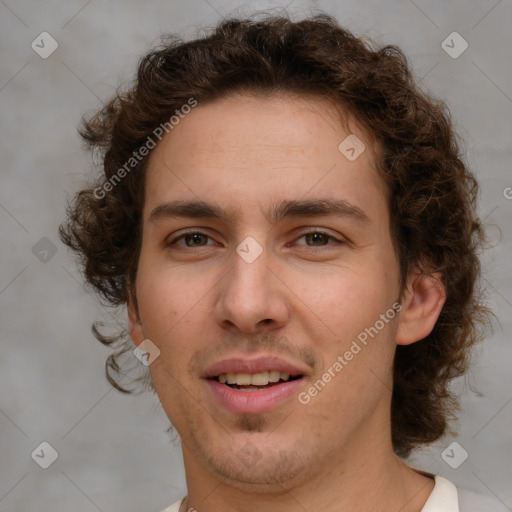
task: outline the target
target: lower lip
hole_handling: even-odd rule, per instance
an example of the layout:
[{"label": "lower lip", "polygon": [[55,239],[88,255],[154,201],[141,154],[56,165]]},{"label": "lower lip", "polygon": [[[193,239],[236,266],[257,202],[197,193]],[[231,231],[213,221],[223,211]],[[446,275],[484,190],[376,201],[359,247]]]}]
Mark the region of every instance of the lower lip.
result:
[{"label": "lower lip", "polygon": [[298,389],[302,384],[303,376],[302,378],[282,383],[260,391],[243,391],[232,388],[213,379],[206,379],[217,401],[227,410],[232,413],[239,414],[259,414],[271,411],[293,395],[298,393]]}]

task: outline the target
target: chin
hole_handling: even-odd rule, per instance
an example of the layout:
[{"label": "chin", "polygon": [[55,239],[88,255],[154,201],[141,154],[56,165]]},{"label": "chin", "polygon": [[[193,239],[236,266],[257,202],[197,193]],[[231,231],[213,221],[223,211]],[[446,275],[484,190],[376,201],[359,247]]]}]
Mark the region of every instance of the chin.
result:
[{"label": "chin", "polygon": [[260,434],[256,433],[248,434],[235,433],[223,442],[217,443],[195,443],[196,455],[214,476],[225,484],[249,493],[269,494],[278,495],[285,493],[311,477],[311,472],[315,465],[315,460],[320,452],[318,448],[297,439],[293,441],[279,438],[276,432],[264,431]]},{"label": "chin", "polygon": [[285,494],[308,477],[311,468],[301,463],[296,455],[292,456],[286,452],[265,454],[254,464],[245,464],[240,461],[233,462],[233,457],[211,457],[208,461],[209,468],[223,483],[239,489],[245,492],[252,493],[275,495]]}]

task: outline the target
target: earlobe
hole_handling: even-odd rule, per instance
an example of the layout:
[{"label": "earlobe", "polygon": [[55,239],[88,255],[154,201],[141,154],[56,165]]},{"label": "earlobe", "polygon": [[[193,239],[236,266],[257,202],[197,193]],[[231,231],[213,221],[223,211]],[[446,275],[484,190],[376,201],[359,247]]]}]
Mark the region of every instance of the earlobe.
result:
[{"label": "earlobe", "polygon": [[399,317],[399,323],[396,338],[396,343],[400,345],[409,345],[426,337],[432,332],[446,299],[446,292],[441,280],[441,273],[426,274],[416,271],[410,277],[405,299],[402,305],[403,307]]},{"label": "earlobe", "polygon": [[137,346],[145,339],[144,333],[137,306],[134,300],[133,301],[130,295],[127,308],[128,312],[129,328],[130,336],[134,344]]}]

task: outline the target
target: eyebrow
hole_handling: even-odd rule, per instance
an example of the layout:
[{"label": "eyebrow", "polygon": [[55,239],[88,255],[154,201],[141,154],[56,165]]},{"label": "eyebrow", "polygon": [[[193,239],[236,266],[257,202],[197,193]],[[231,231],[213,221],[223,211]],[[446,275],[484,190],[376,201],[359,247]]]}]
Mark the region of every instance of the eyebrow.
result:
[{"label": "eyebrow", "polygon": [[[342,199],[324,198],[320,199],[298,200],[284,200],[274,205],[265,213],[265,217],[270,223],[274,224],[286,218],[302,218],[316,216],[338,216],[350,218],[362,224],[370,224],[370,219],[360,208]],[[214,203],[209,203],[202,201],[195,201],[175,200],[158,205],[150,212],[149,221],[156,221],[164,218],[175,217],[201,219],[217,219],[227,223],[229,219],[234,217],[236,213],[234,210],[226,210]]]}]

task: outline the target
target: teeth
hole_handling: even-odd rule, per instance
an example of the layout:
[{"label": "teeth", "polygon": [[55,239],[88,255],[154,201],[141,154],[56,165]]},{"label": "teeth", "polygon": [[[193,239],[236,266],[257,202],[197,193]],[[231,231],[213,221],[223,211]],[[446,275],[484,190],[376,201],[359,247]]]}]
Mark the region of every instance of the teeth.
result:
[{"label": "teeth", "polygon": [[237,373],[234,377],[235,379],[235,383],[238,385],[250,385],[251,383],[251,374]]},{"label": "teeth", "polygon": [[269,377],[269,382],[273,382],[271,383],[278,382],[280,379],[280,375],[281,375],[279,371],[274,370],[269,372],[268,371]]},{"label": "teeth", "polygon": [[268,384],[269,382],[269,372],[261,372],[263,373],[258,373],[251,375],[251,384],[253,385],[260,386],[264,386]]},{"label": "teeth", "polygon": [[278,380],[289,381],[290,375],[286,373],[282,373],[276,370],[272,370],[253,374],[243,373],[236,373],[220,374],[218,377],[219,382],[223,384],[234,384],[242,386],[244,385],[265,386],[270,382],[273,383],[280,381]]}]

